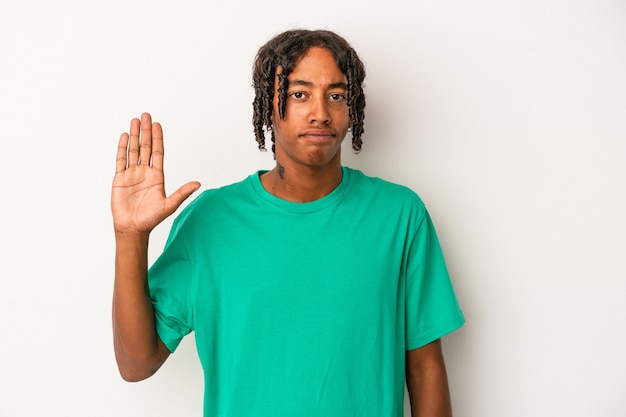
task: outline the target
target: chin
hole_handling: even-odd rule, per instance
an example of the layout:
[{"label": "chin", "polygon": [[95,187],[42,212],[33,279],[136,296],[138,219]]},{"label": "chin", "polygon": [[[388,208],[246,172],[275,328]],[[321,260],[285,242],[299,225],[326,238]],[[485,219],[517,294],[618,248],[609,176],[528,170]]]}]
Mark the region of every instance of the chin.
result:
[{"label": "chin", "polygon": [[332,154],[330,154],[321,150],[316,150],[308,153],[306,159],[309,165],[315,167],[321,167],[332,164],[336,161],[340,161],[340,152],[338,151]]}]

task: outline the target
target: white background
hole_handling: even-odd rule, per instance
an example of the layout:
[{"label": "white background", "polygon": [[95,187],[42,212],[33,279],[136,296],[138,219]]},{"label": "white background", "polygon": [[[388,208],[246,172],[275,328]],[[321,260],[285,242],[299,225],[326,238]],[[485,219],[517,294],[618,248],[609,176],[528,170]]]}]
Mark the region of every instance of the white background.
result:
[{"label": "white background", "polygon": [[[348,38],[367,65],[367,113],[363,152],[355,157],[346,145],[343,163],[414,188],[425,200],[434,219],[468,324],[444,340],[456,417],[626,416],[626,45],[626,3],[620,0],[415,1],[323,0],[311,3],[286,1],[175,2],[167,1],[0,1],[0,416],[201,416],[202,380],[192,336],[152,379],[134,385],[121,381],[113,357],[110,317],[114,247],[109,201],[117,140],[132,118],[147,110],[165,127],[167,187],[169,191],[190,180],[201,180],[204,189],[239,180],[255,170],[273,166],[271,153],[258,153],[251,131],[251,65],[256,51],[268,38],[290,27],[329,28]],[[170,224],[169,219],[152,235],[151,260],[161,251]]]}]

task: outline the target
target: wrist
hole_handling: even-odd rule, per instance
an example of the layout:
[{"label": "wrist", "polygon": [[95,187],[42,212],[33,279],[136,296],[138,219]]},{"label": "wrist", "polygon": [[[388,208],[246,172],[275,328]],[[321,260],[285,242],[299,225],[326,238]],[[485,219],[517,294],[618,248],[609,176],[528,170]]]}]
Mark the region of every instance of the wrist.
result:
[{"label": "wrist", "polygon": [[150,232],[139,231],[131,230],[118,230],[114,230],[115,234],[116,243],[138,244],[147,244],[149,239]]}]

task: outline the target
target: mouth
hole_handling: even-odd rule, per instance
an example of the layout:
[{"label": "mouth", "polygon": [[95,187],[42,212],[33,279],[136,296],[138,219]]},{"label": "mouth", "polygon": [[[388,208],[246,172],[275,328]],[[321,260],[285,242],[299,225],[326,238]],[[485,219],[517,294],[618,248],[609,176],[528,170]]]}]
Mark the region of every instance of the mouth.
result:
[{"label": "mouth", "polygon": [[328,141],[332,139],[336,136],[334,132],[330,130],[324,130],[319,129],[307,131],[300,135],[303,138],[312,141],[317,142],[321,142]]}]

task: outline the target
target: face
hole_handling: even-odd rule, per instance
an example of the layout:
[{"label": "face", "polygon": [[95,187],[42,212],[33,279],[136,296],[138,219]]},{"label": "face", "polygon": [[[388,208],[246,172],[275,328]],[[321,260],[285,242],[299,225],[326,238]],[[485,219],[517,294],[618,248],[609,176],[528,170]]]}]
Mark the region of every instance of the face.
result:
[{"label": "face", "polygon": [[350,126],[349,113],[347,102],[347,79],[338,67],[331,53],[326,48],[312,47],[302,58],[288,77],[288,86],[285,110],[285,117],[282,121],[278,115],[278,105],[277,79],[275,84],[272,123],[276,141],[276,154],[277,162],[284,167],[293,166],[322,167],[330,165],[340,166],[340,152],[341,144]]}]

